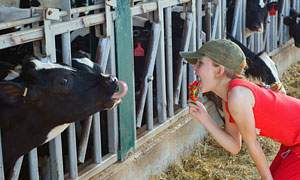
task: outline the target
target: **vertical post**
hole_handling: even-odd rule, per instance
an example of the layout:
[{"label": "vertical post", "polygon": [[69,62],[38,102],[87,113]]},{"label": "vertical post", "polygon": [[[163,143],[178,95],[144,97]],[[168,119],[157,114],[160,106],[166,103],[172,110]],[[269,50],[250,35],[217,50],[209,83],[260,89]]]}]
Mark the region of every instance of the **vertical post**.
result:
[{"label": "vertical post", "polygon": [[167,7],[165,10],[165,17],[166,43],[166,63],[168,67],[166,68],[167,86],[167,99],[168,107],[167,111],[168,113],[168,117],[172,117],[174,114],[174,102],[172,96],[173,98],[173,64],[172,45],[172,16],[171,7]]},{"label": "vertical post", "polygon": [[[108,131],[109,137],[108,135],[108,140],[109,152],[112,153],[116,154],[118,149],[118,144],[119,140],[118,133],[118,107],[116,107],[107,111]],[[116,75],[116,69],[115,46],[115,39],[114,32],[115,30],[114,23],[111,23],[111,28],[112,32],[110,38],[111,39],[110,44],[111,42],[110,47],[109,60],[107,66],[107,72],[111,74]]]},{"label": "vertical post", "polygon": [[129,152],[133,150],[135,145],[135,108],[134,85],[134,80],[133,73],[127,73],[129,72],[133,72],[133,56],[132,33],[132,22],[130,8],[130,0],[117,0],[116,17],[116,46],[117,66],[117,70],[119,79],[125,81],[129,87],[128,90],[127,95],[123,98],[123,102],[119,106],[119,126],[120,138],[120,154],[119,158],[123,159],[127,156]]},{"label": "vertical post", "polygon": [[1,128],[0,130],[0,180],[4,180],[4,171],[3,158],[2,143],[1,132]]},{"label": "vertical post", "polygon": [[161,1],[157,1],[158,9],[157,8],[158,15],[158,19],[161,26],[161,31],[160,38],[158,46],[157,55],[156,67],[157,83],[157,103],[158,123],[162,123],[166,122],[167,118],[167,112],[166,108],[167,104],[166,95],[166,88],[165,69],[165,53],[164,34],[164,13],[163,8],[161,5]]},{"label": "vertical post", "polygon": [[197,35],[197,49],[199,49],[202,45],[202,38],[203,40],[202,33],[202,0],[197,0],[196,10],[195,14],[196,13],[197,22],[196,24],[197,26],[196,30],[197,32],[196,31]]}]

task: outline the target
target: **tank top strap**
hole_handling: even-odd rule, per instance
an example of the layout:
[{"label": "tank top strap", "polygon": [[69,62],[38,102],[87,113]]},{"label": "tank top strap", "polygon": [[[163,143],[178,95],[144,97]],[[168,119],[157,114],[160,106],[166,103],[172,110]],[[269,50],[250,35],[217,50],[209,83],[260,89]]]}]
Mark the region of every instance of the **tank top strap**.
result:
[{"label": "tank top strap", "polygon": [[[228,95],[231,89],[237,86],[244,86],[252,90],[251,86],[250,88],[249,86],[249,82],[245,81],[241,79],[234,79],[230,82],[229,87],[227,93],[227,98],[228,100]],[[230,119],[229,118],[230,123],[235,123],[235,122],[230,113],[229,110],[227,102],[225,102],[225,108],[228,113],[229,113]]]}]

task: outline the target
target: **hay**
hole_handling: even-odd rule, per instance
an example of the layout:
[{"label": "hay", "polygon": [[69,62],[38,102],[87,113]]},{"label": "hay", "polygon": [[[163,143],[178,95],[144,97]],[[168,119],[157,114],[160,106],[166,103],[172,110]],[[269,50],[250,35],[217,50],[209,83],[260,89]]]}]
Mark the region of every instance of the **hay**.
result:
[{"label": "hay", "polygon": [[[260,179],[260,176],[254,163],[250,156],[244,142],[242,145],[241,151],[236,155],[231,154],[219,145],[216,142],[211,136],[207,136],[204,141],[204,144],[198,144],[191,155],[181,158],[177,161],[172,163],[167,170],[154,179],[159,180],[201,180],[205,179],[210,180],[247,180]],[[283,74],[281,80],[289,95],[300,99],[300,61],[290,67],[290,69]],[[280,144],[265,137],[258,137],[258,140],[270,165],[278,151]]]}]

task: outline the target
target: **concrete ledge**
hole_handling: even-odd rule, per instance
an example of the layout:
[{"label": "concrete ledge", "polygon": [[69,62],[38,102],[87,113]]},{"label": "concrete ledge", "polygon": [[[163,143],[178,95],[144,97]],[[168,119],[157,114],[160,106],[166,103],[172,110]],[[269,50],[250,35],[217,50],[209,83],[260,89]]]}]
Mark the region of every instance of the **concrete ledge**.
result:
[{"label": "concrete ledge", "polygon": [[[198,121],[194,119],[189,115],[185,115],[170,127],[166,129],[150,140],[142,145],[131,154],[127,159],[122,162],[118,162],[92,178],[90,179],[95,180],[103,179],[108,180],[139,180],[150,179],[151,174],[153,176],[160,174],[163,171],[167,169],[168,167],[173,161],[178,160],[179,157],[187,155],[191,153],[197,143],[202,142],[204,138],[207,134],[207,132]],[[222,125],[223,122],[218,113],[214,103],[210,101],[206,101],[204,104],[212,118],[216,121],[218,125]]]},{"label": "concrete ledge", "polygon": [[283,72],[285,72],[291,65],[300,60],[300,48],[295,47],[294,44],[294,40],[292,39],[287,42],[287,43],[273,51],[269,53],[269,56],[271,56],[273,61],[277,64],[279,77],[280,76],[282,76]]}]

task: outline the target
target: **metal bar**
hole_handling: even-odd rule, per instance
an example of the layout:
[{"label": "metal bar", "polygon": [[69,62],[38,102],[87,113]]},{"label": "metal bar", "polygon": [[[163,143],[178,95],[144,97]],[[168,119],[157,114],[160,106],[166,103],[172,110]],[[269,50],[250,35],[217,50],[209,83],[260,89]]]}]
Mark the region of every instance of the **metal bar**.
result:
[{"label": "metal bar", "polygon": [[146,112],[147,126],[147,130],[153,130],[153,103],[152,99],[153,101],[153,80],[152,80],[149,82],[147,95],[146,108]]},{"label": "metal bar", "polygon": [[181,75],[182,79],[181,92],[181,107],[183,108],[187,107],[187,63],[185,62],[183,62],[182,71],[182,77]]},{"label": "metal bar", "polygon": [[166,68],[167,88],[167,105],[168,103],[167,109],[167,113],[168,117],[172,117],[174,114],[174,102],[172,96],[173,98],[173,65],[172,42],[172,16],[171,7],[169,7],[165,9],[165,27],[166,35],[165,33],[166,41],[166,64],[168,67]]},{"label": "metal bar", "polygon": [[37,149],[35,148],[31,150],[28,154],[28,158],[29,170],[29,174],[30,180],[39,180],[39,177],[38,162]]},{"label": "metal bar", "polygon": [[270,52],[270,39],[269,41],[270,37],[270,31],[269,33],[270,25],[270,17],[271,16],[267,15],[266,25],[265,25],[266,27],[264,35],[264,47],[266,47],[266,51],[269,52]]},{"label": "metal bar", "polygon": [[148,49],[145,62],[145,67],[147,67],[146,72],[145,70],[144,75],[140,90],[140,94],[137,105],[137,113],[136,117],[137,121],[136,127],[141,127],[141,125],[146,98],[149,83],[149,79],[151,79],[153,75],[154,68],[158,47],[158,46],[161,34],[161,28],[160,24],[154,22],[152,25],[152,31],[149,42]]},{"label": "metal bar", "polygon": [[196,17],[197,21],[196,26],[196,30],[197,36],[196,34],[197,40],[197,49],[199,49],[202,45],[202,39],[203,39],[201,31],[202,31],[202,0],[197,0],[196,10],[195,14],[196,12]]},{"label": "metal bar", "polygon": [[232,26],[231,35],[234,37],[236,37],[236,34],[239,21],[238,19],[239,19],[241,4],[241,0],[236,0],[235,3],[234,13],[233,17]]},{"label": "metal bar", "polygon": [[68,128],[68,132],[67,130],[68,136],[68,155],[69,155],[70,177],[72,179],[76,179],[78,176],[77,158],[76,140],[75,123],[71,123]]},{"label": "metal bar", "polygon": [[[56,62],[56,53],[55,40],[55,36],[52,30],[53,30],[51,26],[51,21],[44,18],[44,26],[45,42],[45,48],[46,56],[50,56],[50,58],[52,62]],[[45,9],[44,13],[44,17],[46,17],[47,12]]]},{"label": "metal bar", "polygon": [[[288,41],[289,33],[289,27],[285,25],[283,27],[283,36],[282,40],[283,38],[283,43],[286,43]],[[290,0],[285,0],[286,4],[285,2],[284,10],[284,14],[285,16],[289,16],[290,12]]]},{"label": "metal bar", "polygon": [[226,4],[227,2],[223,0],[222,2],[221,0],[221,19],[222,33],[221,31],[222,35],[221,35],[222,37],[220,38],[226,39],[227,34],[227,30],[226,25],[227,25],[226,18],[226,8],[227,10]]},{"label": "metal bar", "polygon": [[247,45],[246,36],[246,8],[247,0],[242,0],[241,15],[242,20],[241,23],[241,41],[245,46]]},{"label": "metal bar", "polygon": [[4,172],[3,157],[2,143],[1,128],[0,129],[0,180],[4,180],[5,179],[4,176],[5,176]]},{"label": "metal bar", "polygon": [[165,63],[165,47],[164,40],[165,36],[164,27],[164,13],[161,1],[157,1],[157,13],[158,19],[157,19],[161,26],[161,30],[160,39],[158,45],[157,55],[156,70],[157,98],[157,113],[158,123],[162,123],[167,121],[167,113],[166,106],[167,108],[166,92]]},{"label": "metal bar", "polygon": [[220,4],[216,4],[216,6],[214,14],[213,18],[214,17],[212,30],[211,39],[211,40],[216,39],[217,28],[219,27],[219,23],[220,11],[220,6],[221,6]]},{"label": "metal bar", "polygon": [[[197,43],[197,38],[196,40],[197,34],[196,34],[197,32],[196,27],[197,27],[196,23],[193,23],[192,28],[190,39],[189,47],[189,51],[196,51]],[[187,80],[186,78],[186,83],[183,83],[187,85],[187,82],[191,82],[196,80],[196,77],[194,72],[192,68],[193,66],[192,64],[188,64],[186,70],[188,74]],[[197,22],[196,17],[196,1],[192,1],[192,2],[188,4],[191,4],[191,8],[190,10],[193,16],[193,22]],[[185,87],[185,94],[187,95],[187,91],[186,93],[187,87]],[[187,101],[187,96],[186,98]]]},{"label": "metal bar", "polygon": [[100,113],[98,112],[99,113],[95,113],[93,117],[93,137],[94,153],[94,162],[99,163],[99,165],[102,161],[101,143],[101,139],[100,124]]},{"label": "metal bar", "polygon": [[85,119],[82,125],[82,129],[78,146],[78,162],[83,163],[84,163],[85,159],[86,152],[87,148],[88,140],[89,140],[90,130],[92,122],[92,117],[94,116],[90,116],[86,121]]},{"label": "metal bar", "polygon": [[59,180],[63,180],[64,178],[63,166],[62,149],[61,139],[61,135],[60,134],[57,136],[52,140],[49,143],[50,158],[51,174],[52,179]]},{"label": "metal bar", "polygon": [[130,4],[129,0],[117,0],[116,14],[119,15],[115,22],[116,32],[116,45],[117,63],[118,77],[126,82],[129,88],[126,96],[122,98],[123,102],[119,106],[119,123],[120,150],[119,159],[123,159],[127,157],[128,153],[134,148],[135,144],[135,108],[134,85],[134,78],[133,73],[127,73],[129,72],[133,72],[133,56],[132,33],[132,21],[131,17]]},{"label": "metal bar", "polygon": [[102,68],[104,70],[105,70],[107,65],[109,53],[110,52],[110,48],[111,44],[110,37],[106,37],[108,38],[100,38],[98,42],[98,45],[96,53],[96,62],[98,62]]},{"label": "metal bar", "polygon": [[[12,21],[8,22],[0,23],[0,30],[1,30],[18,26],[26,24],[29,24],[38,22],[43,21],[43,16],[38,16],[34,17],[28,18],[25,19]],[[81,13],[82,12],[86,12],[103,8],[105,7],[105,6],[104,2],[103,4],[99,4],[90,6],[75,8],[71,9],[70,12],[71,16],[73,14]],[[59,16],[61,17],[69,15],[70,14],[66,11],[63,10],[59,12]],[[32,8],[33,10],[34,12],[36,8]]]},{"label": "metal bar", "polygon": [[[193,20],[192,15],[191,13],[187,13],[185,23],[183,35],[181,43],[181,51],[188,51],[190,41],[191,37],[191,33],[193,24]],[[177,71],[178,73],[176,74],[175,85],[174,103],[177,104],[178,104],[179,100],[180,90],[181,90],[182,76],[183,68],[182,70],[183,64],[183,58],[181,57],[180,56],[178,62]]]},{"label": "metal bar", "polygon": [[20,156],[22,157],[19,157],[15,164],[13,169],[11,171],[9,175],[9,178],[7,179],[12,180],[18,180],[19,178],[19,176],[23,160],[24,156]]},{"label": "metal bar", "polygon": [[[107,109],[107,114],[108,134],[108,144],[109,152],[112,153],[116,154],[118,149],[118,141],[119,143],[118,136],[118,109],[116,106],[115,108],[108,110]],[[112,23],[111,26],[112,32],[110,37],[111,41],[110,47],[109,60],[107,66],[107,72],[113,75],[116,75],[116,65],[115,48],[114,23]]]},{"label": "metal bar", "polygon": [[210,40],[211,38],[211,4],[212,3],[208,2],[207,3],[205,6],[205,28],[206,38],[206,42]]}]

